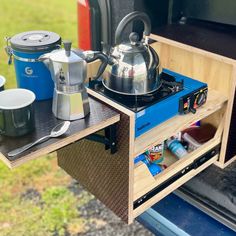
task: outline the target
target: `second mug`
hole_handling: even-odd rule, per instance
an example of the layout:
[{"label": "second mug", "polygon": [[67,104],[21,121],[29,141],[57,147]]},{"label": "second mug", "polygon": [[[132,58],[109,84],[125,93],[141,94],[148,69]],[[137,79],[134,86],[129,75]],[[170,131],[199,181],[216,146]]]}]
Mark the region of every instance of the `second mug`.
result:
[{"label": "second mug", "polygon": [[0,134],[2,135],[14,137],[24,135],[33,131],[35,127],[34,115],[33,108],[33,103],[35,99],[34,93],[28,90],[24,89],[9,89],[4,91],[0,92]]}]

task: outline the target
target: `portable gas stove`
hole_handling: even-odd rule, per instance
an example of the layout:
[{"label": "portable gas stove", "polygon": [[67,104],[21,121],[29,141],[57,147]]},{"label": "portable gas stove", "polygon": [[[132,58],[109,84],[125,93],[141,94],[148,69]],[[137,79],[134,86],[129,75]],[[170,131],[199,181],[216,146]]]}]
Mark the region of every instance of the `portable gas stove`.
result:
[{"label": "portable gas stove", "polygon": [[135,137],[137,137],[170,118],[178,114],[185,114],[190,112],[195,113],[197,108],[206,102],[208,87],[207,89],[207,84],[190,78],[166,69],[164,69],[161,75],[161,79],[162,83],[159,89],[153,93],[149,93],[144,95],[125,95],[110,91],[103,86],[101,79],[97,80],[93,80],[89,82],[89,88],[96,92],[125,107],[135,113]]}]

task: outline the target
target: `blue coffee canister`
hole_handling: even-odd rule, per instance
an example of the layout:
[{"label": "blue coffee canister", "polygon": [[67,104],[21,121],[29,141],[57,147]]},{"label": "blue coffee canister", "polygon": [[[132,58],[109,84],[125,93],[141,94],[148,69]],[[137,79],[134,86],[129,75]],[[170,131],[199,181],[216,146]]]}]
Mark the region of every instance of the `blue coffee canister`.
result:
[{"label": "blue coffee canister", "polygon": [[36,97],[36,100],[41,100],[52,99],[53,95],[54,84],[49,71],[43,63],[37,59],[42,55],[56,49],[60,48],[61,44],[61,37],[57,34],[52,32],[46,31],[30,31],[18,34],[8,39],[10,43],[10,46],[7,46],[7,50],[10,57],[9,61],[11,64],[11,58],[13,55],[17,84],[18,87],[28,89],[35,93]]}]

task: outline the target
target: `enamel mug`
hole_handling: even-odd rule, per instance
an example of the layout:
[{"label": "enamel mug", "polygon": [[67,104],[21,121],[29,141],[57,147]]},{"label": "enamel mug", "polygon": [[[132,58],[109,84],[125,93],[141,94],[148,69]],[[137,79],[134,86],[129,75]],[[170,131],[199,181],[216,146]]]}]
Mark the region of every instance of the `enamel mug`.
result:
[{"label": "enamel mug", "polygon": [[35,94],[29,90],[23,89],[8,89],[0,92],[0,135],[10,136],[13,137],[20,136],[24,135],[33,131],[35,127],[34,115],[33,110],[33,103],[35,99]]}]

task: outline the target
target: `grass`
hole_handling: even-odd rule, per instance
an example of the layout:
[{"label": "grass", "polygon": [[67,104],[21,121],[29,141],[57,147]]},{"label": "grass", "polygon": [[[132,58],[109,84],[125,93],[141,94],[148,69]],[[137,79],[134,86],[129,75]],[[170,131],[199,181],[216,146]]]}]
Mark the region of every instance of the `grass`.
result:
[{"label": "grass", "polygon": [[57,165],[57,161],[54,153],[50,156],[41,158],[40,160],[30,162],[11,171],[0,162],[0,236],[36,236],[65,235],[65,232],[74,233],[82,233],[85,229],[85,220],[81,218],[78,209],[81,205],[85,204],[92,198],[89,194],[85,192],[78,196],[76,196],[69,190],[68,186],[72,179],[62,170]]},{"label": "grass", "polygon": [[76,233],[82,233],[85,227],[85,220],[81,218],[78,209],[82,204],[86,204],[91,198],[90,194],[84,193],[78,197],[76,196],[69,190],[68,185],[71,181],[71,178],[67,175],[57,165],[55,154],[26,164],[13,170],[10,170],[1,163],[0,166],[0,187],[1,191],[0,198],[0,236],[36,236],[65,235],[65,231],[73,234],[76,228]]},{"label": "grass", "polygon": [[[0,236],[37,236],[64,235],[68,231],[71,235],[83,232],[85,221],[79,217],[78,207],[82,204],[84,204],[92,198],[87,194],[77,197],[69,190],[68,185],[72,179],[67,175],[57,165],[55,154],[28,163],[12,171],[7,168],[4,164],[0,162]],[[16,87],[14,65],[8,66],[7,63],[8,58],[4,50],[6,44],[4,37],[8,36],[13,36],[18,33],[33,30],[45,30],[57,32],[64,39],[71,39],[75,47],[77,44],[76,0],[42,0],[38,1],[26,0],[0,0],[0,73],[7,78],[6,88]]]},{"label": "grass", "polygon": [[77,28],[76,5],[76,0],[42,0],[38,1],[26,0],[1,0],[0,3],[0,74],[6,76],[8,88],[15,87],[16,85],[15,79],[14,66],[7,66],[8,58],[4,50],[6,43],[4,38],[13,36],[18,33],[26,31],[35,30],[46,30],[56,32],[64,39],[68,39],[72,40],[74,46],[77,46]]}]

